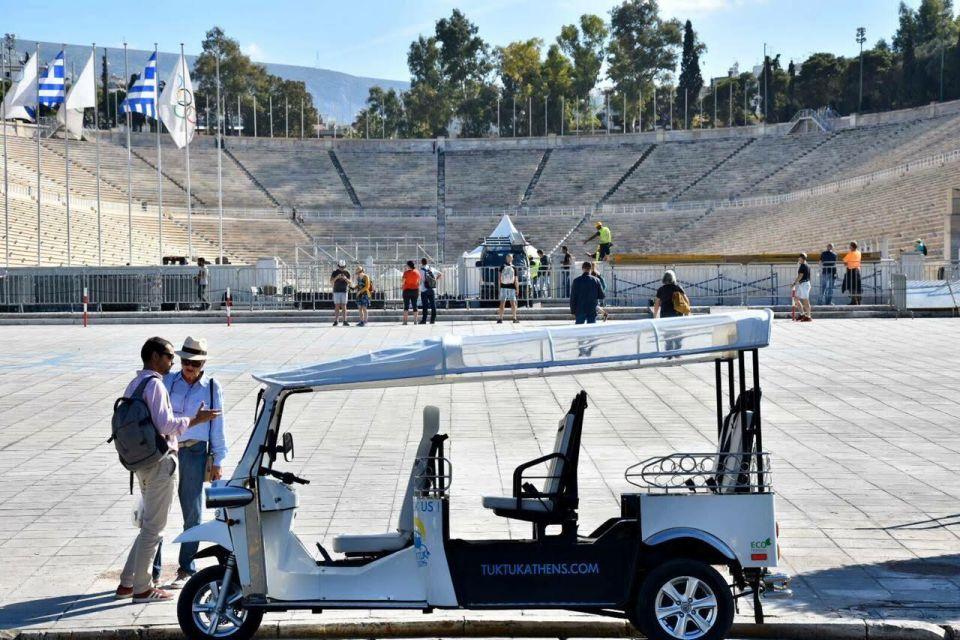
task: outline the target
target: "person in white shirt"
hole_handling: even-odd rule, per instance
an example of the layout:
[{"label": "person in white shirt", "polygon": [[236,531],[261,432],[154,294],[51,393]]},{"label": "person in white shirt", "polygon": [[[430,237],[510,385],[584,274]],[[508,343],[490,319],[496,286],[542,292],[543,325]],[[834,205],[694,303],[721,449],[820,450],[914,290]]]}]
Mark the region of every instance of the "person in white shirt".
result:
[{"label": "person in white shirt", "polygon": [[517,315],[518,310],[517,305],[517,271],[513,264],[513,255],[508,253],[505,257],[505,264],[501,267],[499,275],[499,306],[497,324],[502,323],[506,302],[510,302],[512,308],[513,322],[515,323],[519,322]]},{"label": "person in white shirt", "polygon": [[[166,374],[163,385],[168,389],[175,416],[193,416],[199,407],[205,407],[222,412],[210,422],[193,426],[179,436],[178,453],[180,480],[178,487],[178,495],[184,522],[184,531],[200,524],[203,506],[202,500],[203,486],[209,465],[209,481],[220,480],[222,467],[227,451],[224,428],[222,385],[204,370],[208,356],[207,341],[202,338],[187,337],[181,349],[175,352],[180,359],[181,368],[179,372]],[[175,578],[167,587],[173,589],[180,589],[197,570],[192,557],[198,552],[199,542],[180,544],[178,571]]]}]

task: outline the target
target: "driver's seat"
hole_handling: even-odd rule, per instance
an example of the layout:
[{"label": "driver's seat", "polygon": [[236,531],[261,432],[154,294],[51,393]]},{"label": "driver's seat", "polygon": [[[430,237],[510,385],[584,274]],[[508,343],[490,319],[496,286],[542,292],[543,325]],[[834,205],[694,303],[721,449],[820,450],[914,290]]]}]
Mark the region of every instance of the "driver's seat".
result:
[{"label": "driver's seat", "polygon": [[428,458],[431,454],[435,439],[439,431],[440,413],[436,406],[426,406],[423,411],[423,432],[415,457],[413,466],[404,495],[396,531],[377,534],[338,535],[333,538],[333,551],[350,556],[364,556],[375,555],[397,551],[411,544],[413,535],[413,498],[416,492],[427,489],[426,484],[430,482],[429,474],[425,473]]}]

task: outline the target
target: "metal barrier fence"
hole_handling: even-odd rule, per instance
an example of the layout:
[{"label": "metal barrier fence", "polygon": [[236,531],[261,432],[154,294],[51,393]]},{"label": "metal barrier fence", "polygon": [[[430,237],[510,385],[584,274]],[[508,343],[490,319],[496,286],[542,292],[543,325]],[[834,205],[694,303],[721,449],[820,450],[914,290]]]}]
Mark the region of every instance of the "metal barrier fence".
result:
[{"label": "metal barrier fence", "polygon": [[[210,266],[207,287],[199,287],[196,266],[86,268],[15,268],[0,273],[0,312],[79,310],[85,287],[92,310],[189,310],[222,306],[229,289],[235,308],[321,308],[331,305],[333,264],[285,265],[270,266]],[[655,296],[665,268],[672,268],[694,305],[789,305],[792,285],[797,269],[793,264],[696,264],[629,266],[603,265],[600,271],[606,287],[606,305],[647,306]],[[499,299],[499,269],[462,264],[435,266],[442,274],[435,291],[439,306],[460,306],[493,302]],[[566,271],[557,265],[532,277],[526,266],[518,267],[518,299],[523,303],[567,304],[571,280],[580,275],[580,269]],[[884,261],[862,264],[862,303],[892,304],[892,274],[900,272],[896,262]],[[402,303],[403,264],[366,267],[375,287],[374,306],[395,307]],[[849,294],[842,293],[843,267],[839,268],[833,296],[835,304],[847,304]],[[819,269],[813,267],[812,302],[822,304]]]}]

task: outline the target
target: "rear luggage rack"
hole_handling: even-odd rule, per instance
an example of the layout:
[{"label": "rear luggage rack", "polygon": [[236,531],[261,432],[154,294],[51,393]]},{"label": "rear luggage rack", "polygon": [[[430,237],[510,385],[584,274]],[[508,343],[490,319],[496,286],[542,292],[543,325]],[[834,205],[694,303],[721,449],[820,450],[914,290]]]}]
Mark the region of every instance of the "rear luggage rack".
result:
[{"label": "rear luggage rack", "polygon": [[625,480],[635,486],[656,492],[673,493],[730,494],[765,493],[773,491],[769,453],[715,453],[678,453],[646,459],[627,468],[625,472]]}]

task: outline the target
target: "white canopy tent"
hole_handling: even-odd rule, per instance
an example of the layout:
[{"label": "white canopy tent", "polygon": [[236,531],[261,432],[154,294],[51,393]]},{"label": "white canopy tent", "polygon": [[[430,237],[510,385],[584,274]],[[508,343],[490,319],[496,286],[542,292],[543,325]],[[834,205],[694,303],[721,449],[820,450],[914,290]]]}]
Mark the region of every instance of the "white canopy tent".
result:
[{"label": "white canopy tent", "polygon": [[474,336],[447,335],[291,370],[255,375],[256,380],[282,389],[384,387],[446,383],[494,377],[515,377],[519,374],[546,375],[550,372],[569,374],[656,364],[666,358],[705,356],[766,347],[770,340],[772,314],[771,310],[763,310],[602,324],[544,327],[523,331]]}]

